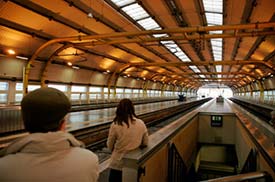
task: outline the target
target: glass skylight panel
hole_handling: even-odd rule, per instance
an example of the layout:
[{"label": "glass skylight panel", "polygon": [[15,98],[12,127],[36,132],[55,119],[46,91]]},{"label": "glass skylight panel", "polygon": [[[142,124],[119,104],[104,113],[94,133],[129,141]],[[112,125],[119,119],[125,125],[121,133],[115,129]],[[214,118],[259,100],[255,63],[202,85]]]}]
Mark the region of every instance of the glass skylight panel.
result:
[{"label": "glass skylight panel", "polygon": [[209,31],[209,34],[222,34],[222,31],[220,30],[216,30],[218,31]]},{"label": "glass skylight panel", "polygon": [[164,37],[169,37],[168,34],[153,34],[153,36],[157,38]]},{"label": "glass skylight panel", "polygon": [[201,71],[195,66],[189,66],[189,68],[191,68],[194,72],[199,73]]},{"label": "glass skylight panel", "polygon": [[215,39],[211,39],[211,44],[214,46],[221,46],[222,44],[222,39],[221,38],[217,38]]},{"label": "glass skylight panel", "polygon": [[217,72],[221,72],[222,70],[222,66],[220,65],[216,65],[216,70]]},{"label": "glass skylight panel", "polygon": [[[206,18],[208,26],[215,25],[222,25],[223,23],[223,0],[203,0],[203,2]],[[212,50],[213,52],[214,61],[218,61],[222,60],[222,39],[220,38],[216,39],[211,39]],[[213,34],[222,34],[222,31],[220,30],[216,30],[218,31],[211,31],[208,33]],[[218,66],[215,66],[217,72],[221,72],[222,70],[222,66],[220,65],[216,65]],[[218,75],[218,78],[221,78],[221,75]]]},{"label": "glass skylight panel", "polygon": [[222,14],[212,13],[205,13],[206,15],[206,17],[208,24],[221,25],[222,25],[222,21],[223,17],[222,17],[223,15]]},{"label": "glass skylight panel", "polygon": [[160,42],[164,45],[170,44],[171,45],[176,44],[174,43],[176,42],[172,41],[168,40],[170,41],[162,41]]},{"label": "glass skylight panel", "polygon": [[134,0],[110,0],[119,7],[124,6],[128,4],[130,4],[136,1]]},{"label": "glass skylight panel", "polygon": [[128,6],[123,7],[122,10],[126,13],[132,18],[135,20],[138,20],[144,18],[149,17],[149,15],[139,4],[135,3],[136,4],[132,4]]},{"label": "glass skylight panel", "polygon": [[205,11],[216,12],[222,13],[223,11],[223,3],[222,1],[224,0],[203,0],[203,4],[204,4]]},{"label": "glass skylight panel", "polygon": [[158,24],[150,17],[136,22],[141,25],[144,29],[149,30],[155,30],[159,28],[160,28]]}]

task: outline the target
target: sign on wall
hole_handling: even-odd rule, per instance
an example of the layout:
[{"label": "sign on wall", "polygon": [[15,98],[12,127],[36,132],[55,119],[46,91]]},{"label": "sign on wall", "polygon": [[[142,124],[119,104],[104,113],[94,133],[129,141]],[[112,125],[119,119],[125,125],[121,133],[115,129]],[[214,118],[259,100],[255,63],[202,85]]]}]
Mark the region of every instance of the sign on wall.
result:
[{"label": "sign on wall", "polygon": [[223,116],[219,115],[211,115],[211,127],[222,127],[223,125]]}]

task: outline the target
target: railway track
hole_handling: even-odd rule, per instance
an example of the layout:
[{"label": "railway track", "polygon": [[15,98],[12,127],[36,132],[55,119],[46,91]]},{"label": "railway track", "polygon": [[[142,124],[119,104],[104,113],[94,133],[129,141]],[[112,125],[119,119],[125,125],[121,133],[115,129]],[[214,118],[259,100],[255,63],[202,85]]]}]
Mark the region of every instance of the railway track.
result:
[{"label": "railway track", "polygon": [[[88,149],[92,149],[93,150],[99,146],[102,146],[103,142],[105,145],[108,134],[109,128],[109,127],[112,121],[106,121],[93,126],[91,126],[76,130],[69,132],[72,134],[79,140],[83,142],[87,147]],[[188,102],[175,106],[168,108],[139,115],[137,116],[145,122],[148,127],[155,125],[161,121],[185,111],[200,105],[210,100],[210,98]],[[12,135],[1,137],[0,144],[0,149],[4,147],[13,140],[17,138],[13,133]],[[19,134],[15,134],[21,137],[27,135],[27,133],[21,133]]]},{"label": "railway track", "polygon": [[265,106],[260,107],[260,106],[255,104],[234,98],[230,98],[230,100],[241,106],[248,111],[252,113],[259,118],[264,121],[268,123],[271,118],[270,113],[273,109],[268,107],[263,107]]}]

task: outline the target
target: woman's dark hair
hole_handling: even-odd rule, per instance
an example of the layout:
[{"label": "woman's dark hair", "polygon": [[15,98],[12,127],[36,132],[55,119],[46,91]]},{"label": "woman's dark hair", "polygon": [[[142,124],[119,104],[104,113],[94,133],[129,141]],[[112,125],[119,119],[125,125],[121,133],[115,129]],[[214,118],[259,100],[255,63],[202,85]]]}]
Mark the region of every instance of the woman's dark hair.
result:
[{"label": "woman's dark hair", "polygon": [[122,99],[119,103],[117,107],[116,114],[116,116],[113,121],[114,121],[114,123],[119,125],[123,125],[123,122],[127,124],[128,128],[129,126],[128,118],[129,120],[129,117],[131,121],[134,121],[133,115],[135,117],[137,117],[135,113],[134,107],[132,101],[129,99]]}]

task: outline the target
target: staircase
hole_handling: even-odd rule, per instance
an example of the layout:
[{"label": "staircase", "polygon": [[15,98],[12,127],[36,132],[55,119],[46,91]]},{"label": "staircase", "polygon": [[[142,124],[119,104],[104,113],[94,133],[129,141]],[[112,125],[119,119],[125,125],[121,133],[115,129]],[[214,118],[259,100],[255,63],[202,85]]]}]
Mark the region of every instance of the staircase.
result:
[{"label": "staircase", "polygon": [[199,151],[197,158],[197,181],[212,179],[227,176],[233,175],[237,174],[237,159],[235,150],[234,146],[230,145],[202,145]]}]

